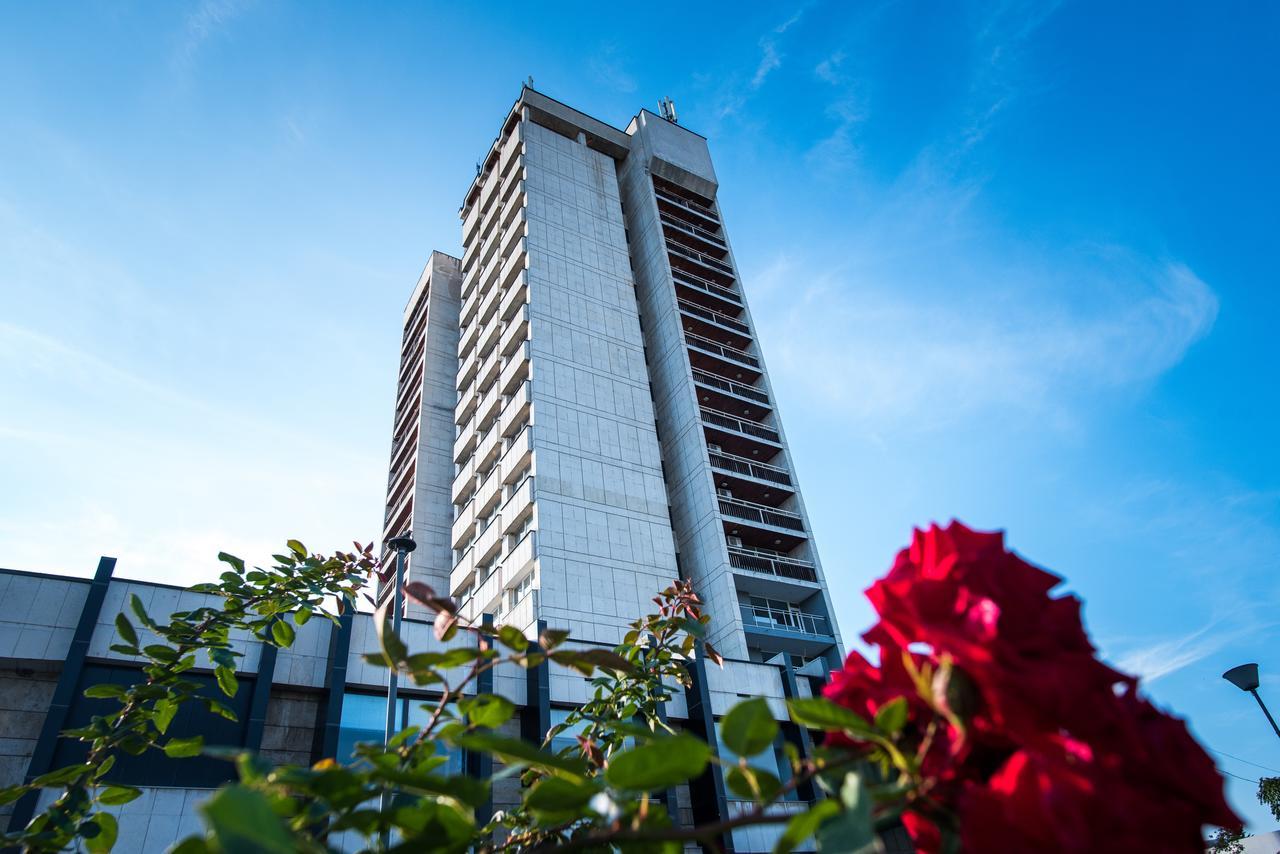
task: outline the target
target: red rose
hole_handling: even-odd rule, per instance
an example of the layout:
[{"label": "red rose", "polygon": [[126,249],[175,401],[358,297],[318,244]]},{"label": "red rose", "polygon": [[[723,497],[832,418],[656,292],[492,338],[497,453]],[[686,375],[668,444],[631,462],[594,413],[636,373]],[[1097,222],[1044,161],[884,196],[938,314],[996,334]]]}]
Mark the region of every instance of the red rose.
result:
[{"label": "red rose", "polygon": [[[935,821],[959,828],[965,852],[1039,852],[1202,851],[1202,825],[1236,826],[1239,822],[1224,800],[1222,778],[1181,721],[1164,714],[1136,694],[1136,680],[1099,662],[1082,626],[1078,599],[1049,595],[1060,580],[1005,550],[1001,534],[975,532],[954,521],[949,527],[916,531],[912,545],[899,554],[891,571],[867,592],[881,619],[863,638],[881,647],[879,667],[854,652],[824,691],[826,697],[871,719],[880,708],[900,695],[908,700],[909,716],[898,747],[924,757],[921,768],[925,780],[902,819],[921,853],[938,851],[943,837]],[[909,669],[940,671],[947,660],[961,679],[952,685],[939,678],[922,695]],[[835,734],[829,744],[869,749]],[[956,731],[943,715],[959,715],[966,731]]]}]

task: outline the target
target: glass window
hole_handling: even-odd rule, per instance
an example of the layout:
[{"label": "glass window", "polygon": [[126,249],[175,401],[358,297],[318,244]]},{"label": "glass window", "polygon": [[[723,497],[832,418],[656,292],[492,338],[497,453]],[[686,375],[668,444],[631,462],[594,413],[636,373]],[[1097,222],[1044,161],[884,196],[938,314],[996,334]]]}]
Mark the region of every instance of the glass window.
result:
[{"label": "glass window", "polygon": [[[386,712],[386,696],[348,693],[344,695],[337,752],[338,761],[346,763],[356,760],[355,747],[358,742],[370,742],[381,743],[385,736]],[[400,719],[408,725],[424,726],[436,707],[429,702],[426,709],[421,698],[400,698]],[[439,769],[439,773],[462,773],[463,761],[461,750],[436,742],[436,752],[447,757],[447,763]]]}]

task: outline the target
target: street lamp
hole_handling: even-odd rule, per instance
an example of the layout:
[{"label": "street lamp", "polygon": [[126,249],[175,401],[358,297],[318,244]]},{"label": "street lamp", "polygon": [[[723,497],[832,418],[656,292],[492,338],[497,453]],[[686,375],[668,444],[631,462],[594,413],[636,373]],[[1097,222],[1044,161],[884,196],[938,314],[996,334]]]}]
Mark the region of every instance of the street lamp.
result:
[{"label": "street lamp", "polygon": [[[416,543],[409,531],[387,541],[385,545],[396,552],[395,565],[395,574],[392,605],[392,631],[398,636],[401,628],[402,602],[406,555],[416,549]],[[384,745],[389,743],[396,733],[397,715],[396,710],[398,682],[398,669],[393,665],[389,670],[385,736]],[[391,798],[390,790],[384,789],[381,798],[381,810],[384,815],[389,811]],[[383,846],[386,847],[389,841],[389,831],[383,831]]]},{"label": "street lamp", "polygon": [[1250,663],[1234,667],[1224,673],[1222,677],[1240,689],[1253,695],[1276,734],[1280,738],[1280,728],[1270,713],[1257,691],[1260,683],[1257,663]]}]

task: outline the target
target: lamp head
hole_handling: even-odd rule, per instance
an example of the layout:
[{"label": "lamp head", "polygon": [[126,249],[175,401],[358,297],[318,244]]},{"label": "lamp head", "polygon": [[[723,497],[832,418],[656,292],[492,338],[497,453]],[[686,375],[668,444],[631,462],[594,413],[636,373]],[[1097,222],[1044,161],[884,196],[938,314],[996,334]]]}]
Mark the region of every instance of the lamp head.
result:
[{"label": "lamp head", "polygon": [[416,542],[408,531],[387,541],[386,545],[395,551],[408,553],[416,550]]},{"label": "lamp head", "polygon": [[1257,690],[1259,684],[1258,666],[1255,662],[1234,667],[1224,673],[1223,678],[1245,692]]}]

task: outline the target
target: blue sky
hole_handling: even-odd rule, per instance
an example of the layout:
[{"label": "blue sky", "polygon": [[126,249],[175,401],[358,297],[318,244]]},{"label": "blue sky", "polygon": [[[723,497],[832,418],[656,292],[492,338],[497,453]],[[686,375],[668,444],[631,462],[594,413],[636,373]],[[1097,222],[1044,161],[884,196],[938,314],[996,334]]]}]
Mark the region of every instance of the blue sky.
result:
[{"label": "blue sky", "polygon": [[[431,248],[459,251],[458,206],[473,169],[528,74],[540,89],[616,125],[669,94],[685,125],[709,137],[722,184],[721,202],[758,325],[846,638],[871,622],[861,593],[918,525],[952,517],[1007,532],[1015,549],[1065,576],[1084,599],[1090,630],[1109,659],[1146,674],[1155,700],[1186,715],[1229,773],[1251,780],[1280,768],[1280,747],[1251,701],[1218,678],[1236,662],[1261,661],[1265,694],[1280,711],[1280,466],[1274,324],[1280,312],[1275,259],[1280,12],[1266,4],[914,3],[616,7],[453,4],[364,6],[213,0],[188,4],[24,4],[7,9],[0,47],[0,566],[88,574],[102,552],[119,556],[121,574],[184,583],[212,571],[219,548],[261,558],[288,535],[328,549],[379,532],[401,309]],[[1274,826],[1242,780],[1231,781],[1233,802],[1259,826]]]}]

